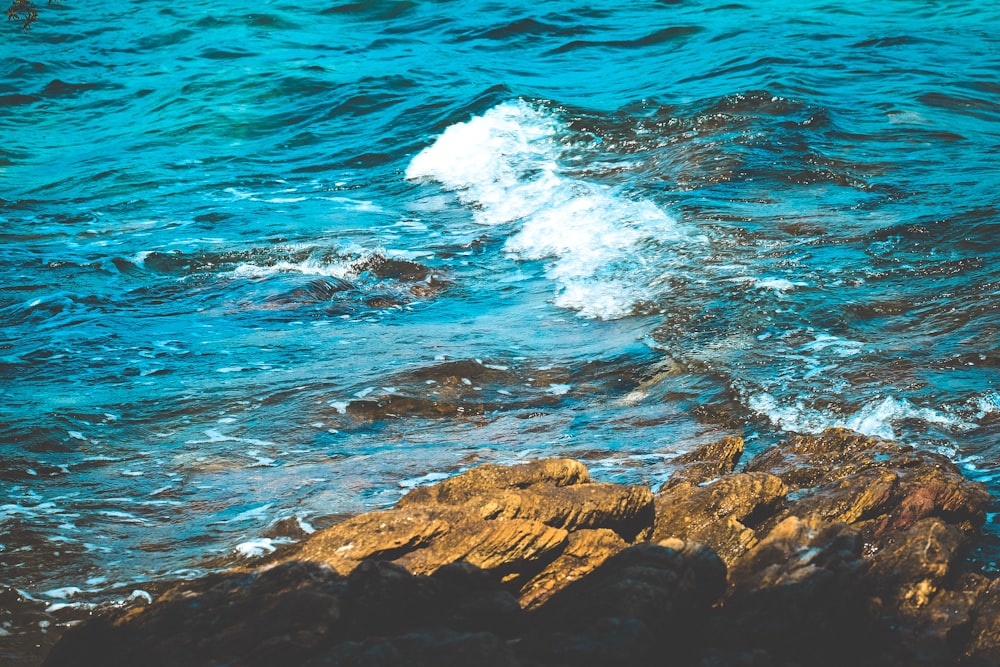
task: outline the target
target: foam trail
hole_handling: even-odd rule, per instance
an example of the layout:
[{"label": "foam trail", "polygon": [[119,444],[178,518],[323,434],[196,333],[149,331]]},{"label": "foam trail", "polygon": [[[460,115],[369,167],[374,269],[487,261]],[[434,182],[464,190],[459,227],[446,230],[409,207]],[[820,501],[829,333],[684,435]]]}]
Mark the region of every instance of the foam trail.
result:
[{"label": "foam trail", "polygon": [[405,177],[434,180],[456,193],[459,200],[473,209],[473,219],[484,226],[519,222],[520,228],[507,240],[504,250],[519,260],[546,260],[548,277],[557,284],[556,305],[579,311],[582,316],[612,320],[629,315],[638,302],[650,297],[646,258],[658,243],[682,239],[677,223],[653,203],[626,199],[606,185],[584,181],[567,175],[559,163],[567,150],[559,140],[571,131],[553,115],[520,100],[501,104],[468,121],[452,125],[430,146],[413,157]]}]

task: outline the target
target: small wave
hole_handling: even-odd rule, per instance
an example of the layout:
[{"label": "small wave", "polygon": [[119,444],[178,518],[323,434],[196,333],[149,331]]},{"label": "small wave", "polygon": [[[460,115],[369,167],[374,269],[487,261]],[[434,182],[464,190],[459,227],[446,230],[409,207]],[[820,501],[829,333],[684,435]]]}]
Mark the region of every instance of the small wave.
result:
[{"label": "small wave", "polygon": [[651,202],[630,200],[618,195],[611,187],[570,177],[559,164],[566,151],[560,139],[569,135],[569,129],[554,115],[520,100],[501,104],[469,121],[452,125],[431,145],[413,158],[406,172],[407,179],[430,179],[455,192],[462,203],[473,209],[473,220],[486,226],[520,222],[520,229],[505,242],[505,251],[519,260],[548,260],[548,277],[557,283],[556,304],[592,318],[615,319],[629,315],[639,302],[649,297],[648,282],[642,279],[649,249],[663,242],[682,239],[677,222]]},{"label": "small wave", "polygon": [[802,433],[818,433],[830,427],[844,427],[866,435],[891,440],[896,439],[895,425],[905,420],[916,419],[929,424],[935,424],[954,431],[968,430],[976,426],[942,411],[925,407],[919,407],[907,400],[890,396],[868,403],[849,416],[838,416],[825,411],[809,407],[801,399],[792,404],[781,402],[769,393],[763,392],[751,396],[747,402],[750,409],[766,417],[776,426],[786,431]]}]

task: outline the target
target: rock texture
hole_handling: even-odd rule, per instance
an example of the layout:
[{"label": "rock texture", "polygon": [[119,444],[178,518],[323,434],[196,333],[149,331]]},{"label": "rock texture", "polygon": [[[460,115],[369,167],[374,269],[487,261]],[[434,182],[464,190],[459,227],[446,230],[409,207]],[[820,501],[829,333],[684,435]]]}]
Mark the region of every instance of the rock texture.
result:
[{"label": "rock texture", "polygon": [[307,537],[291,552],[251,569],[238,569],[168,588],[149,606],[112,610],[66,633],[49,655],[46,665],[510,665],[611,665],[651,661],[679,665],[992,665],[1000,663],[1000,581],[969,570],[965,558],[985,518],[989,497],[983,486],[969,482],[945,458],[837,429],[815,436],[797,436],[756,456],[739,470],[743,442],[730,437],[677,458],[677,473],[655,494],[646,487],[595,483],[577,460],[551,459],[515,466],[481,466],[406,495],[393,509],[354,517]]}]

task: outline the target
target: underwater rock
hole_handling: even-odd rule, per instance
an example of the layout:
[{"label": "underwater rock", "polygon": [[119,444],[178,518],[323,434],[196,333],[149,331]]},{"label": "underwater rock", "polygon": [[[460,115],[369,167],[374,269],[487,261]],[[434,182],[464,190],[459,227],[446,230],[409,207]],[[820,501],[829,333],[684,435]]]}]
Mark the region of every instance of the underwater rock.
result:
[{"label": "underwater rock", "polygon": [[603,665],[668,660],[678,665],[993,665],[1000,656],[1000,581],[969,570],[964,557],[977,536],[989,499],[982,486],[968,481],[943,457],[833,428],[820,435],[796,436],[762,453],[738,471],[743,441],[729,437],[676,459],[679,469],[655,496],[647,487],[595,483],[582,463],[569,459],[549,459],[513,466],[484,465],[406,494],[393,509],[359,515],[304,537],[300,544],[248,567],[172,586],[148,606],[108,610],[64,635],[45,662],[51,666],[145,663],[155,665],[273,664],[308,665]]}]

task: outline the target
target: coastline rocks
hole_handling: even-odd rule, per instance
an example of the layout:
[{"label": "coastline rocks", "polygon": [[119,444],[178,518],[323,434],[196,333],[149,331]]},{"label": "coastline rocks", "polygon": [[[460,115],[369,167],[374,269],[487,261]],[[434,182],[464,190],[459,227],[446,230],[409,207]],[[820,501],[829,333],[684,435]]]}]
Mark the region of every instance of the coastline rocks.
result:
[{"label": "coastline rocks", "polygon": [[655,495],[648,487],[595,483],[581,462],[553,458],[515,466],[484,465],[406,494],[393,509],[360,515],[315,533],[275,560],[173,586],[147,607],[112,610],[66,633],[50,654],[46,665],[122,664],[191,665],[231,664],[364,665],[608,665],[652,661],[681,665],[992,665],[1000,659],[1000,581],[969,570],[964,557],[977,537],[990,498],[982,486],[968,481],[944,457],[834,428],[817,436],[796,436],[757,455],[740,470],[743,440],[729,437],[675,459],[679,469]]},{"label": "coastline rocks", "polygon": [[[510,581],[526,582],[566,551],[572,531],[603,529],[619,536],[621,548],[638,537],[649,535],[653,519],[653,495],[647,487],[592,483],[584,465],[570,459],[549,459],[508,467],[483,465],[429,487],[415,489],[401,499],[394,509],[361,515],[314,534],[286,559],[322,563],[345,575],[364,561],[374,559],[392,561],[417,574],[430,574],[445,565],[460,561],[480,567]],[[599,565],[609,554],[577,548],[569,551],[576,560],[573,569],[581,575]],[[553,590],[553,581],[546,586],[533,585],[533,600],[537,600],[544,590]]]}]

